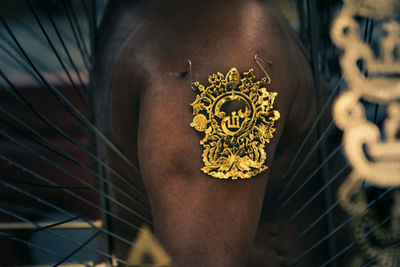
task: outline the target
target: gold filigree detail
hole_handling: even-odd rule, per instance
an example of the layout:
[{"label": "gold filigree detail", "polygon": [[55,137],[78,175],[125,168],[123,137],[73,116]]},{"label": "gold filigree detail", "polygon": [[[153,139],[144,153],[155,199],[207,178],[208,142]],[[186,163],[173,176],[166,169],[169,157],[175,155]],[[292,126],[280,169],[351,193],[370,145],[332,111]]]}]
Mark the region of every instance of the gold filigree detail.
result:
[{"label": "gold filigree detail", "polygon": [[[280,116],[279,112],[273,109],[274,100],[277,95],[277,92],[269,92],[262,86],[266,84],[266,78],[256,82],[252,69],[242,75],[233,67],[225,76],[219,72],[210,76],[208,80],[210,84],[206,87],[198,82],[192,84],[200,91],[192,105],[194,118],[190,126],[201,132],[205,132],[205,137],[199,142],[203,147],[203,158],[204,166],[201,170],[216,178],[227,179],[250,178],[269,168],[263,164],[266,160],[265,143],[269,143],[275,130],[274,123]],[[233,111],[228,115],[222,109],[223,105],[229,102],[238,102],[245,106],[237,111]]]}]

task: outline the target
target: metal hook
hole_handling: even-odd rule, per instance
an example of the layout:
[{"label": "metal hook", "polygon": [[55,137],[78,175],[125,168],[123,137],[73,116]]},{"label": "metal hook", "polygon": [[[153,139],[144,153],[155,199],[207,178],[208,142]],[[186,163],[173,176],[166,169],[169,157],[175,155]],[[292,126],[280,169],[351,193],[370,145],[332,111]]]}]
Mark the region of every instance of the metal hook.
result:
[{"label": "metal hook", "polygon": [[[263,67],[259,61],[259,58],[265,62],[271,65],[273,65],[273,63],[269,60],[261,56],[262,55],[255,54],[254,57],[254,59],[257,64],[261,69],[264,72],[265,76],[263,79],[267,79],[266,84],[270,84],[271,83],[271,79],[269,75]],[[197,89],[193,86],[194,84],[192,78],[192,62],[188,59],[187,58],[187,63],[184,74],[190,73],[189,74],[189,79],[190,87],[191,87],[193,91],[197,92]]]},{"label": "metal hook", "polygon": [[269,84],[271,83],[271,79],[269,75],[263,67],[259,61],[259,58],[265,62],[271,65],[273,65],[273,63],[269,60],[261,56],[262,55],[255,54],[254,57],[254,59],[263,72],[264,72],[265,76],[264,78],[267,79],[267,82],[265,83]]},{"label": "metal hook", "polygon": [[[190,60],[188,58],[187,60],[188,66],[186,66],[185,73],[189,72],[189,80],[190,86],[192,89],[192,90],[196,92],[197,91],[196,87],[195,89],[193,85],[192,74],[192,64]],[[188,67],[189,65],[189,69],[188,71]]]}]

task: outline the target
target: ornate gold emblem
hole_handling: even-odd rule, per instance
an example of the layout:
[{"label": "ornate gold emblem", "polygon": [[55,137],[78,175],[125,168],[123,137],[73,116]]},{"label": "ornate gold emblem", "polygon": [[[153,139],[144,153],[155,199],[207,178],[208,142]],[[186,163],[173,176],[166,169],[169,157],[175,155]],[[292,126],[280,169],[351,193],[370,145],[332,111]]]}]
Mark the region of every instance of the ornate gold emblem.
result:
[{"label": "ornate gold emblem", "polygon": [[[198,82],[193,84],[199,93],[192,104],[194,117],[190,126],[200,132],[204,132],[205,136],[199,143],[204,147],[203,156],[204,166],[201,170],[216,178],[227,179],[250,178],[267,169],[264,163],[266,159],[265,143],[269,143],[275,130],[274,123],[280,116],[278,111],[272,109],[277,92],[269,92],[262,86],[268,83],[266,78],[256,82],[252,69],[240,75],[236,68],[232,68],[225,76],[219,73],[210,75],[208,80],[210,84],[206,87]],[[236,111],[232,111],[229,115],[222,110],[225,103],[232,102],[240,102],[244,107]]]},{"label": "ornate gold emblem", "polygon": [[[396,0],[344,0],[345,4],[334,21],[331,34],[333,42],[344,51],[340,61],[344,77],[348,84],[348,90],[342,93],[336,100],[333,111],[334,118],[337,126],[343,130],[343,143],[344,151],[353,169],[347,179],[341,186],[338,192],[340,201],[345,210],[356,218],[353,226],[355,239],[361,250],[362,257],[357,257],[352,265],[360,266],[367,262],[372,263],[372,266],[399,266],[400,262],[399,251],[392,246],[400,240],[399,222],[400,218],[400,193],[396,192],[390,227],[384,227],[371,216],[372,209],[363,186],[363,180],[378,187],[398,187],[400,183],[400,142],[398,134],[400,127],[400,58],[398,54],[400,47],[400,25],[396,19],[400,13],[400,2]],[[382,30],[386,33],[380,41],[380,50],[378,55],[368,43],[364,42],[360,35],[360,26],[357,19],[360,15],[382,21]],[[367,120],[366,112],[362,100],[366,100],[370,102],[385,105],[387,115],[382,128]],[[366,71],[359,67],[361,62]]]},{"label": "ornate gold emblem", "polygon": [[[349,89],[338,97],[335,103],[333,113],[337,126],[344,131],[343,142],[345,152],[354,170],[350,180],[355,183],[358,181],[365,180],[373,184],[384,187],[396,186],[400,185],[400,142],[396,134],[400,126],[400,107],[398,101],[400,97],[400,59],[396,54],[400,46],[400,24],[392,17],[400,13],[393,14],[392,10],[399,10],[400,6],[396,0],[384,0],[380,2],[367,0],[345,0],[346,4],[333,23],[332,32],[332,39],[336,45],[344,49],[343,55],[340,62],[343,70],[343,75],[349,85]],[[358,15],[367,16],[377,19],[387,18],[382,24],[382,28],[386,33],[380,44],[380,55],[376,57],[371,46],[364,42],[360,35],[360,27],[354,16]],[[384,128],[382,132],[375,124],[367,120],[361,99],[387,105],[388,116],[384,124]],[[360,61],[364,63],[369,75],[359,69],[357,65]],[[343,193],[351,186],[344,186]]]}]

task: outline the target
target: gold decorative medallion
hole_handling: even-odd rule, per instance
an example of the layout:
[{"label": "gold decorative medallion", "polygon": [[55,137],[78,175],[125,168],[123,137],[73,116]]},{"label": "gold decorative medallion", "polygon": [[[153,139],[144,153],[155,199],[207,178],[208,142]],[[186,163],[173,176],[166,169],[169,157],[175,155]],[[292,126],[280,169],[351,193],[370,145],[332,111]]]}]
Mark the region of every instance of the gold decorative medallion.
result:
[{"label": "gold decorative medallion", "polygon": [[[273,109],[274,100],[278,93],[274,92],[269,92],[262,86],[268,83],[266,78],[256,82],[252,69],[242,75],[233,67],[225,76],[219,72],[210,76],[208,80],[210,84],[206,87],[198,82],[192,84],[199,92],[195,100],[192,104],[194,117],[190,126],[201,132],[205,132],[205,137],[199,142],[203,147],[203,158],[204,166],[201,170],[215,178],[226,179],[250,178],[269,168],[263,164],[266,160],[265,143],[269,143],[275,130],[274,125],[275,121],[279,119],[280,115],[278,111]],[[240,102],[243,107],[236,111],[232,111],[229,115],[222,110],[224,105],[229,102]]]}]

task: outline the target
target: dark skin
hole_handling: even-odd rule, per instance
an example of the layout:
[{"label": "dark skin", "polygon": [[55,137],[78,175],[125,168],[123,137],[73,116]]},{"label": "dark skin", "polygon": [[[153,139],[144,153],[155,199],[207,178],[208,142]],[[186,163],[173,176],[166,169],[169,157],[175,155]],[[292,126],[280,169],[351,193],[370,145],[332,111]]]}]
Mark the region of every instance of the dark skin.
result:
[{"label": "dark skin", "polygon": [[[255,0],[185,1],[172,0],[164,1],[114,1],[103,24],[94,77],[93,86],[96,90],[92,100],[94,105],[97,125],[130,159],[140,167],[142,178],[125,165],[116,155],[104,148],[103,153],[110,165],[136,184],[143,185],[148,194],[154,222],[154,232],[172,258],[175,266],[207,266],[228,267],[243,266],[248,262],[249,266],[281,266],[284,260],[276,252],[293,236],[298,227],[289,227],[278,242],[270,234],[284,218],[285,214],[273,221],[259,224],[265,192],[269,192],[264,205],[265,212],[271,212],[276,208],[273,203],[286,182],[282,174],[313,121],[316,113],[312,73],[306,56],[294,35],[285,23],[272,3]],[[183,75],[187,58],[193,62],[193,80],[206,84],[208,75],[218,72],[225,73],[234,66],[241,72],[254,68],[257,80],[265,76],[254,60],[254,54],[259,54],[272,61],[272,66],[264,65],[273,80],[267,89],[278,93],[274,107],[282,116],[277,122],[274,137],[266,147],[268,170],[248,180],[221,180],[210,177],[202,172],[202,148],[199,143],[201,135],[189,126],[193,118],[190,104],[197,97],[190,87],[188,75]],[[122,223],[114,220],[113,226],[116,233],[130,240],[135,232]],[[122,208],[112,205],[113,211],[134,223],[139,220]],[[117,257],[126,257],[128,246],[122,242],[115,241]],[[122,188],[127,187],[109,173],[108,178]],[[123,202],[127,200],[118,193],[110,191],[113,196]],[[262,241],[253,246],[257,231]],[[266,252],[256,254],[257,246]],[[313,266],[309,262],[303,266]]]}]

